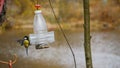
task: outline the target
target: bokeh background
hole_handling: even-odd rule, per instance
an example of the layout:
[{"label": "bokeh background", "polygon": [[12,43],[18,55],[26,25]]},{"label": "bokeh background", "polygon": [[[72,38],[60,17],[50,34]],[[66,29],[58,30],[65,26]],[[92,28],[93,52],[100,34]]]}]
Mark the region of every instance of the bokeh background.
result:
[{"label": "bokeh background", "polygon": [[[119,11],[120,13],[120,0],[90,0],[90,6],[91,24],[91,30],[98,30],[111,29],[115,29],[119,28],[120,16]],[[67,29],[72,29],[76,28],[79,29],[79,28],[83,30],[83,26],[82,26],[84,22],[83,19],[83,1],[81,0],[52,0],[52,4],[56,14],[59,20],[63,26],[63,28],[69,30]],[[28,28],[32,27],[34,14],[35,7],[33,6],[35,5],[37,0],[23,0],[25,1],[19,0],[8,0],[7,3],[7,20],[8,20],[3,27],[8,26],[10,26],[14,28]],[[56,25],[56,21],[54,17],[50,7],[49,2],[48,0],[42,0],[38,3],[42,6],[41,10],[43,11],[43,14],[48,24],[48,27],[53,28],[57,28]]]},{"label": "bokeh background", "polygon": [[[55,32],[55,37],[56,41],[54,43],[50,44],[50,48],[46,49],[38,50],[36,50],[34,45],[29,48],[29,53],[28,57],[25,53],[25,50],[23,46],[22,48],[18,42],[17,44],[17,40],[22,38],[26,35],[33,33],[33,25],[34,11],[36,10],[34,6],[36,4],[36,0],[7,0],[6,6],[7,8],[6,20],[0,27],[0,60],[7,61],[10,59],[14,59],[12,54],[17,54],[18,60],[17,58],[17,62],[13,65],[13,68],[74,68],[73,58],[69,48],[57,24],[54,16],[50,7],[49,1],[47,0],[38,0],[40,5],[42,6],[41,10],[44,17],[46,21],[48,28],[49,32],[51,30]],[[91,37],[92,35],[91,44],[93,62],[93,67],[96,68],[119,68],[120,62],[120,35],[120,0],[90,0],[90,16],[91,20],[90,24],[91,28]],[[84,0],[51,0],[54,9],[58,19],[72,47],[75,54],[77,65],[77,67],[81,68],[85,68],[84,44],[84,30],[83,26],[84,22],[83,1]],[[0,68],[8,68],[7,65],[3,64],[0,63]]]}]

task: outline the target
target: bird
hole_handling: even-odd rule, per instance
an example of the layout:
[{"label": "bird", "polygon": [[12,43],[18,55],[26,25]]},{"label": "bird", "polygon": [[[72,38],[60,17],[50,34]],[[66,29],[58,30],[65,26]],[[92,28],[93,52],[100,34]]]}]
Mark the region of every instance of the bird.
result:
[{"label": "bird", "polygon": [[30,45],[29,37],[28,36],[24,36],[23,39],[20,39],[16,41],[18,42],[22,45],[20,46],[24,46],[26,50],[26,54],[28,55],[28,48]]}]

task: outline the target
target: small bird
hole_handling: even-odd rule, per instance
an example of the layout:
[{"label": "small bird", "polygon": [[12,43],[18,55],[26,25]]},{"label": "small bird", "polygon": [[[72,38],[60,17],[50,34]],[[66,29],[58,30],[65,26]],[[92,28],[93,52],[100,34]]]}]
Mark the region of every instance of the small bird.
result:
[{"label": "small bird", "polygon": [[26,53],[28,56],[28,48],[30,44],[29,39],[29,37],[28,36],[24,36],[23,40],[24,38],[23,44],[26,49]]},{"label": "small bird", "polygon": [[26,54],[28,55],[28,48],[30,45],[29,37],[28,36],[24,36],[24,38],[16,41],[18,42],[22,45],[20,46],[24,46],[26,50]]}]

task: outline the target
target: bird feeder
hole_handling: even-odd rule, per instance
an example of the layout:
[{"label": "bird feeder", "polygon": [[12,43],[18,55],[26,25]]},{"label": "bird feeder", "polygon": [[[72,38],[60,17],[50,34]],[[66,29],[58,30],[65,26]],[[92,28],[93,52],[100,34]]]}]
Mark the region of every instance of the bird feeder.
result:
[{"label": "bird feeder", "polygon": [[47,27],[46,22],[42,14],[42,11],[37,9],[40,7],[39,4],[37,8],[36,6],[37,10],[35,10],[35,12],[33,13],[35,13],[33,25],[33,29],[34,33],[33,34],[29,34],[29,36],[30,44],[35,45],[46,45],[55,41],[54,36],[54,31],[50,31],[49,33]]}]

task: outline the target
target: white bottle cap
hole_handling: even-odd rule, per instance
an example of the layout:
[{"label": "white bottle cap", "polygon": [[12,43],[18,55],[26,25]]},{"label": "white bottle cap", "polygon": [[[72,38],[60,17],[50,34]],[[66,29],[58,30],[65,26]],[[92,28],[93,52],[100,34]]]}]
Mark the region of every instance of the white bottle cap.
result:
[{"label": "white bottle cap", "polygon": [[35,14],[41,13],[43,11],[39,10],[37,10],[36,9]]}]

